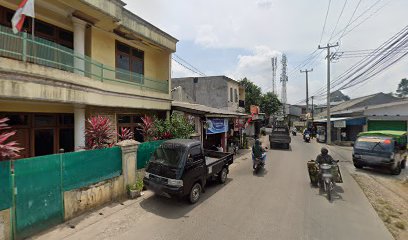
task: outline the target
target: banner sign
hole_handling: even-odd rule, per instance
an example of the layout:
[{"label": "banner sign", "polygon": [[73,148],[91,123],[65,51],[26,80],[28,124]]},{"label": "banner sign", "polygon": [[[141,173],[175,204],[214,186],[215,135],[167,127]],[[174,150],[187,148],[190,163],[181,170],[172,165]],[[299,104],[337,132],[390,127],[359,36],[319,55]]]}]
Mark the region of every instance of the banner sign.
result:
[{"label": "banner sign", "polygon": [[346,126],[346,121],[335,121],[334,123],[334,127],[337,128],[345,128]]},{"label": "banner sign", "polygon": [[212,134],[223,133],[228,132],[228,119],[208,119],[207,122],[207,134]]}]

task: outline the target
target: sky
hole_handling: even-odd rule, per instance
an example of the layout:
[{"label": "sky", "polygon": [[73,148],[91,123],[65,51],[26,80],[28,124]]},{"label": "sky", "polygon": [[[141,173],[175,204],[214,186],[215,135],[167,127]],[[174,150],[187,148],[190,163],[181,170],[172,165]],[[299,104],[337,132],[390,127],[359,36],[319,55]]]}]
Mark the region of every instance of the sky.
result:
[{"label": "sky", "polygon": [[[288,69],[287,98],[289,103],[295,104],[305,98],[305,74],[300,73],[297,66],[304,61],[321,45],[339,43],[339,47],[332,49],[340,51],[375,49],[407,25],[408,0],[221,0],[123,0],[127,4],[126,8],[179,40],[175,57],[180,57],[206,75],[225,75],[236,80],[246,77],[261,87],[263,92],[272,91],[272,75],[271,58],[276,56],[280,60],[282,53],[286,54],[288,61]],[[408,57],[364,84],[342,91],[352,98],[380,92],[394,92],[402,78],[408,77]],[[326,85],[326,68],[325,51],[318,50],[319,55],[305,66],[302,70],[313,68],[313,72],[309,73],[309,92],[311,96],[320,88]],[[331,78],[335,79],[362,58],[341,58],[331,63]],[[172,60],[172,77],[198,76],[198,75]],[[281,92],[279,79],[280,67],[277,72],[278,96]],[[347,33],[339,40],[343,32]],[[350,21],[353,22],[344,30]],[[322,98],[316,101],[326,101]]]}]

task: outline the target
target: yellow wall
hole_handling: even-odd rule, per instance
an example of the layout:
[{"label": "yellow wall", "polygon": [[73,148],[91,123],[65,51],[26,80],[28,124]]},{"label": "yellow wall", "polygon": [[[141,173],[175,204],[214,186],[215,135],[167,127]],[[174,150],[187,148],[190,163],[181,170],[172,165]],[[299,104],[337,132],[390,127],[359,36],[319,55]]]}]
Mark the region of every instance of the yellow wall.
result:
[{"label": "yellow wall", "polygon": [[92,46],[90,51],[88,50],[85,52],[91,52],[91,58],[97,61],[110,67],[115,68],[116,64],[115,56],[116,40],[130,46],[144,51],[144,66],[145,76],[152,79],[157,80],[169,80],[170,76],[169,75],[169,60],[170,52],[165,51],[156,49],[147,45],[140,43],[136,43],[128,41],[118,36],[113,33],[107,32],[98,28],[93,27],[91,37]]}]

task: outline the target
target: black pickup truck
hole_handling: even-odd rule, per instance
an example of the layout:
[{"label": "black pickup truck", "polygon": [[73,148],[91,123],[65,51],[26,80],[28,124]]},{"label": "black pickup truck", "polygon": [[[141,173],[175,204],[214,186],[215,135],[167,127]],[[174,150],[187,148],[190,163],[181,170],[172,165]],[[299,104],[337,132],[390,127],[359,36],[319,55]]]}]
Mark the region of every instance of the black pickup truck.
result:
[{"label": "black pickup truck", "polygon": [[199,199],[206,185],[209,180],[216,179],[221,183],[225,183],[229,169],[229,165],[233,163],[233,154],[213,151],[204,151],[201,146],[201,142],[196,140],[186,139],[173,139],[165,142],[154,152],[146,168],[146,172],[143,181],[146,188],[158,194],[168,197],[176,197],[178,198],[187,197],[191,203],[196,203]]},{"label": "black pickup truck", "polygon": [[272,131],[269,136],[270,147],[271,149],[278,145],[280,145],[287,149],[291,148],[290,147],[291,139],[289,132],[289,130],[287,126],[274,126],[272,129]]}]

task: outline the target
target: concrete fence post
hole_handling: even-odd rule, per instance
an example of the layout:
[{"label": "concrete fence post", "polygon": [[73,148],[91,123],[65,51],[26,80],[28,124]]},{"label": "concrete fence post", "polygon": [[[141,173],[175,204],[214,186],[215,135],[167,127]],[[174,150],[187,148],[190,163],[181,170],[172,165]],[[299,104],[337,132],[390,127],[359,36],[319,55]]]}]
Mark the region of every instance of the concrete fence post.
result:
[{"label": "concrete fence post", "polygon": [[127,140],[117,143],[117,145],[121,147],[122,153],[122,173],[124,180],[124,186],[125,188],[128,184],[132,184],[136,182],[136,168],[137,150],[140,143],[134,140]]}]

